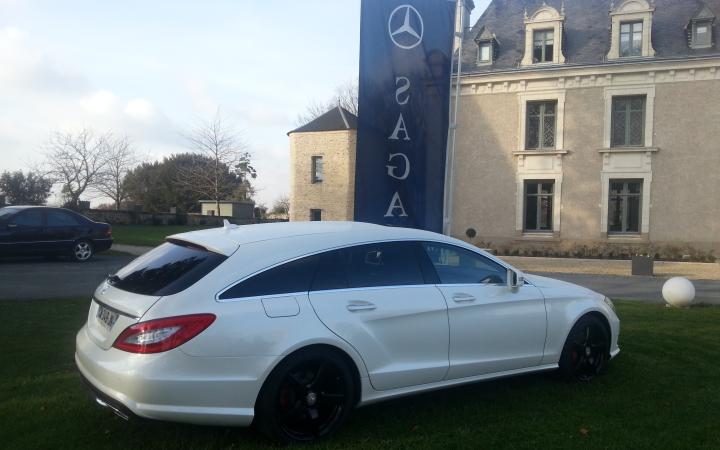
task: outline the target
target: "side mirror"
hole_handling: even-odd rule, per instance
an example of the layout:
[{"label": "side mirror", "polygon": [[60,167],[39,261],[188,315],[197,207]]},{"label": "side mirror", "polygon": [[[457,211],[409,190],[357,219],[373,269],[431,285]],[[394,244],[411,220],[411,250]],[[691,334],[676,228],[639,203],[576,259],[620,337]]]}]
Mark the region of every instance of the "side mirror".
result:
[{"label": "side mirror", "polygon": [[507,269],[507,284],[509,289],[514,290],[520,288],[524,283],[524,278],[521,274],[511,269]]}]

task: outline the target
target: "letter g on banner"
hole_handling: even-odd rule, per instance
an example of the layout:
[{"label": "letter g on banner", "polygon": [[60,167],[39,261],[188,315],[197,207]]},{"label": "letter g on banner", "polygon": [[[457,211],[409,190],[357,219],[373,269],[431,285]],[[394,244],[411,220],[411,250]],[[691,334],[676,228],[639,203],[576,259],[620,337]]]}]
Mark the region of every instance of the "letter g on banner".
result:
[{"label": "letter g on banner", "polygon": [[422,18],[417,9],[410,5],[406,4],[398,6],[391,12],[388,22],[388,32],[393,43],[400,48],[407,50],[414,48],[421,43],[424,33],[424,24]]}]

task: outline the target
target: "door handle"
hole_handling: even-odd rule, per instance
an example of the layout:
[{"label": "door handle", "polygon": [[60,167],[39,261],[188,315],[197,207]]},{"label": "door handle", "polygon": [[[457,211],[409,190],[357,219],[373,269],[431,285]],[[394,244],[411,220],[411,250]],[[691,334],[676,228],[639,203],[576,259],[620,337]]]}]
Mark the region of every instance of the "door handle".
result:
[{"label": "door handle", "polygon": [[364,311],[374,310],[377,308],[375,304],[365,301],[351,301],[347,306],[347,310],[351,312]]},{"label": "door handle", "polygon": [[454,302],[459,303],[467,303],[476,301],[475,297],[469,294],[463,293],[455,293],[452,298]]}]

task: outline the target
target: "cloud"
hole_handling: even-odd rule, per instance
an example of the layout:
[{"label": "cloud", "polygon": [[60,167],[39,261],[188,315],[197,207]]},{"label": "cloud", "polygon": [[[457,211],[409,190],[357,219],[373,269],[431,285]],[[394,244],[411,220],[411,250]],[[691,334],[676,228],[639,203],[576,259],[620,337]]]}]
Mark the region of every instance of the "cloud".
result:
[{"label": "cloud", "polygon": [[79,100],[79,104],[88,112],[92,114],[98,114],[96,115],[106,114],[113,111],[117,103],[117,98],[112,92],[105,90],[100,90],[89,96],[84,97]]},{"label": "cloud", "polygon": [[128,101],[124,109],[124,113],[134,119],[142,121],[147,121],[152,119],[156,116],[157,112],[153,104],[149,101],[143,98],[136,98]]},{"label": "cloud", "polygon": [[75,94],[87,90],[89,86],[87,80],[83,77],[54,62],[50,56],[36,47],[31,40],[27,32],[15,27],[0,28],[0,83],[6,89],[11,88],[17,91],[61,95]]}]

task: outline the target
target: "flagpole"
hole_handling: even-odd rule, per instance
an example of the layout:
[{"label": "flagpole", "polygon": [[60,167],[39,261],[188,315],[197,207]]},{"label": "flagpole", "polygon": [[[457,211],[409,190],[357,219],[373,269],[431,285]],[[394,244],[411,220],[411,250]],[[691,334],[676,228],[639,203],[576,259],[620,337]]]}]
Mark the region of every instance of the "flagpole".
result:
[{"label": "flagpole", "polygon": [[[454,184],[454,159],[457,124],[457,119],[459,111],[460,89],[460,85],[462,69],[462,55],[464,32],[464,13],[465,9],[463,4],[464,0],[456,0],[456,15],[459,15],[460,31],[455,30],[453,35],[459,39],[457,55],[457,71],[455,85],[455,99],[454,104],[449,108],[450,122],[449,126],[450,130],[448,137],[446,153],[445,185],[444,198],[443,229],[443,234],[450,235],[452,223]],[[454,50],[451,62],[451,71],[454,66],[455,53]],[[450,84],[451,92],[453,83],[451,74]]]}]

